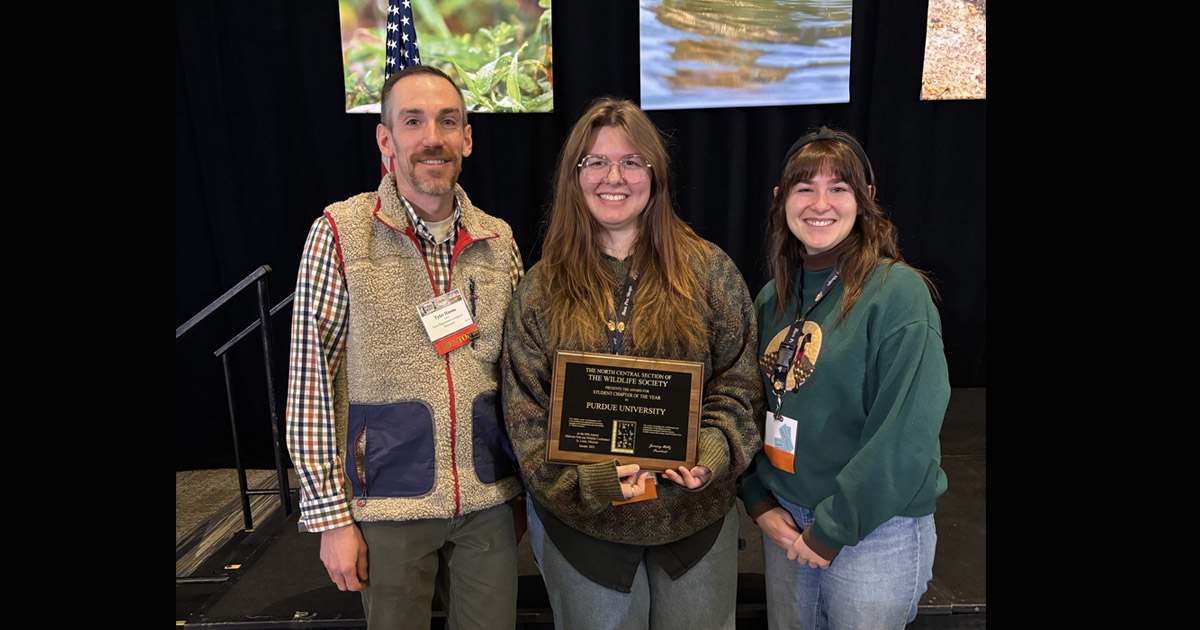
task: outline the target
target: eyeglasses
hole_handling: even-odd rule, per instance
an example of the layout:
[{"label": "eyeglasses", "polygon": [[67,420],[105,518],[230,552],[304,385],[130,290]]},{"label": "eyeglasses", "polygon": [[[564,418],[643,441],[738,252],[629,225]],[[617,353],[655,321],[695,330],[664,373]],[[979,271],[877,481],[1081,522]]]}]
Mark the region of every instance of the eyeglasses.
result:
[{"label": "eyeglasses", "polygon": [[[616,163],[621,177],[629,184],[639,183],[645,179],[648,171],[651,167],[644,157],[635,154],[622,157]],[[591,183],[600,183],[608,176],[614,163],[604,156],[598,155],[588,155],[583,157],[577,166],[582,169],[585,180]]]}]

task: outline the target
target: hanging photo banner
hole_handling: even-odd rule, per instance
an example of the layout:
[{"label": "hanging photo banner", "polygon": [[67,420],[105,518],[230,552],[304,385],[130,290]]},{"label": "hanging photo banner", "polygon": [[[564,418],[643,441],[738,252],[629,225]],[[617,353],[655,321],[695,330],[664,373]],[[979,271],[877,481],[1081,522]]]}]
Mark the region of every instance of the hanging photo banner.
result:
[{"label": "hanging photo banner", "polygon": [[849,102],[852,0],[806,0],[759,2],[713,2],[709,0],[640,0],[641,106],[647,110],[794,105]]},{"label": "hanging photo banner", "polygon": [[929,0],[925,51],[920,100],[986,99],[986,0]]},{"label": "hanging photo banner", "polygon": [[436,67],[450,75],[461,90],[469,113],[553,112],[553,51],[551,39],[551,0],[516,3],[504,0],[470,0],[453,4],[453,8],[443,9],[448,3],[431,0],[339,0],[346,112],[379,114],[380,91],[388,74],[418,63]]}]

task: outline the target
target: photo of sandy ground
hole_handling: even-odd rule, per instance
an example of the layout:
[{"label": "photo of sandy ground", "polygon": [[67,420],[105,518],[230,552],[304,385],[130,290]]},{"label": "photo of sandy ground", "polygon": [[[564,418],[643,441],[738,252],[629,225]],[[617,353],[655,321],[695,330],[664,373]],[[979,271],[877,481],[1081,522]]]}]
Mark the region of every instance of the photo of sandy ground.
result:
[{"label": "photo of sandy ground", "polygon": [[925,54],[921,94],[922,100],[986,99],[986,0],[930,0],[929,5]]}]

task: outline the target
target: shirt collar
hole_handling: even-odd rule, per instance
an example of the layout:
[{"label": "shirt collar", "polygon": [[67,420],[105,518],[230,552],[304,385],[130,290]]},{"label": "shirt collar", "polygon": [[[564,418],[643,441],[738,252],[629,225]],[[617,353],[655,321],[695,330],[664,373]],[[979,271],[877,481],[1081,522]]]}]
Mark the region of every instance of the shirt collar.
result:
[{"label": "shirt collar", "polygon": [[[403,206],[416,233],[429,242],[437,245],[432,234],[428,229],[424,220],[418,215],[413,207],[407,199],[402,195],[398,195],[402,205]],[[457,195],[455,197],[451,228],[447,233],[446,240],[451,240],[456,237],[461,217],[461,209]]]}]

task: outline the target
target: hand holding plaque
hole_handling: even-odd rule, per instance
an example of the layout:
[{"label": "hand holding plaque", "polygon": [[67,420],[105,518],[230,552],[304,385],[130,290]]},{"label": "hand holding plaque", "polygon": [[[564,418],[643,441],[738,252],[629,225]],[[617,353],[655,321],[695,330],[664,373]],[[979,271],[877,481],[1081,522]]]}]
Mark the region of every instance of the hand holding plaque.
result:
[{"label": "hand holding plaque", "polygon": [[625,499],[632,499],[643,495],[646,491],[646,478],[653,473],[646,471],[641,471],[637,464],[617,465],[617,473],[621,486],[623,495]]},{"label": "hand holding plaque", "polygon": [[711,470],[704,466],[699,466],[689,469],[681,465],[677,470],[669,469],[663,472],[663,476],[675,483],[689,489],[696,489],[703,485],[711,478]]},{"label": "hand holding plaque", "polygon": [[700,414],[703,363],[558,350],[555,357],[550,404],[547,461],[552,463],[581,464],[617,460],[622,464],[638,464],[641,470],[652,471],[674,470],[683,465],[690,471],[695,465]]}]

